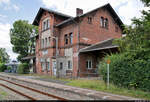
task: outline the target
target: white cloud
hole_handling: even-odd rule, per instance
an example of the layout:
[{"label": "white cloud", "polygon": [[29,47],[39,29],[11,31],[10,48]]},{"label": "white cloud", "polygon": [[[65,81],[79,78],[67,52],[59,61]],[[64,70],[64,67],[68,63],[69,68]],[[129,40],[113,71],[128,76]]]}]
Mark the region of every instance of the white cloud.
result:
[{"label": "white cloud", "polygon": [[20,9],[17,5],[13,5],[13,8],[17,11],[21,10]]},{"label": "white cloud", "polygon": [[124,18],[124,23],[129,25],[130,23],[131,25],[131,20],[133,17],[137,17],[137,18],[141,17],[141,12],[144,8],[145,9],[143,4],[138,0],[132,0],[128,1],[126,5],[124,5],[121,7],[120,7],[118,11],[120,16],[123,18]]},{"label": "white cloud", "polygon": [[11,26],[9,25],[11,24],[5,23],[6,24],[0,23],[0,36],[1,34],[0,41],[0,48],[6,48],[7,53],[9,54],[11,59],[16,59],[17,55],[18,54],[13,53],[12,50],[12,46],[10,42],[10,40],[9,31]]},{"label": "white cloud", "polygon": [[5,3],[6,4],[10,3],[10,0],[0,0],[0,4]]},{"label": "white cloud", "polygon": [[9,4],[3,8],[5,9],[3,10],[12,10],[19,11],[20,9],[17,5],[13,4]]},{"label": "white cloud", "polygon": [[[19,11],[20,10],[19,6],[18,6],[15,4],[11,3],[11,1],[9,0],[0,0],[0,6],[2,6],[4,10],[12,10]],[[2,5],[3,4],[5,5]]]},{"label": "white cloud", "polygon": [[84,13],[101,6],[107,3],[110,3],[114,9],[116,9],[117,12],[118,10],[118,14],[122,19],[125,24],[130,24],[131,22],[131,18],[136,17],[134,16],[138,17],[141,16],[139,9],[140,10],[144,8],[144,5],[139,1],[141,0],[116,0],[118,1],[114,0],[56,0],[58,1],[54,0],[42,0],[42,2],[45,6],[45,7],[54,9],[55,6],[55,10],[59,11],[63,13],[65,13],[70,15],[75,16],[75,12],[76,8],[82,8],[84,11]]},{"label": "white cloud", "polygon": [[1,15],[0,13],[0,18],[7,18],[7,16],[5,15]]}]

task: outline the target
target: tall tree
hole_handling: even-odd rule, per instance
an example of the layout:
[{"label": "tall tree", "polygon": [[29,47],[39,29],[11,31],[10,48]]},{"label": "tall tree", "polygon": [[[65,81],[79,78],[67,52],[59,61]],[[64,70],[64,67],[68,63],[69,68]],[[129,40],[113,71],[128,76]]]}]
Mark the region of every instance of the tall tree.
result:
[{"label": "tall tree", "polygon": [[10,33],[11,43],[13,46],[13,50],[14,52],[19,54],[18,58],[17,59],[22,62],[23,62],[22,58],[27,56],[29,53],[28,54],[30,46],[34,44],[29,44],[29,43],[31,36],[34,36],[38,34],[38,29],[37,27],[32,25],[27,22],[29,21],[23,20],[17,20],[19,21],[15,21],[13,24],[13,28],[10,29]]},{"label": "tall tree", "polygon": [[[126,52],[127,51],[131,52],[138,51],[150,51],[150,10],[146,11],[143,10],[142,13],[142,17],[140,18],[133,18],[132,21],[133,21],[131,26],[125,27],[126,37],[116,40],[116,42],[120,45],[121,49],[122,52]],[[150,6],[150,0],[141,0],[145,5],[145,6],[149,8]]]},{"label": "tall tree", "polygon": [[5,48],[0,48],[0,63],[5,63],[9,62],[9,55],[7,53]]}]

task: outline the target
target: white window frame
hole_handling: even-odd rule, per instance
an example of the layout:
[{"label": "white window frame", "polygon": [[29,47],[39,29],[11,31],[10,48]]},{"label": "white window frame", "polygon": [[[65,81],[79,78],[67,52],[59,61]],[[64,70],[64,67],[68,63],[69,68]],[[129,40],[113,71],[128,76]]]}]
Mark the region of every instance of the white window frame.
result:
[{"label": "white window frame", "polygon": [[[67,66],[68,70],[72,70],[73,69],[72,66],[72,61],[70,60],[68,60],[67,63],[68,68]],[[70,61],[70,67],[69,69],[68,63]]]},{"label": "white window frame", "polygon": [[42,25],[42,31],[46,30],[46,29],[50,28],[50,19],[49,18],[45,18],[47,19],[43,20]]},{"label": "white window frame", "polygon": [[[92,60],[87,60],[86,63],[86,68],[88,69],[92,69],[93,65]],[[89,62],[91,62],[91,68],[89,63]],[[88,63],[88,68],[87,65],[87,61]]]},{"label": "white window frame", "polygon": [[[51,67],[50,64],[50,58],[48,58],[47,61],[47,69],[49,72]],[[49,66],[48,64],[49,62]]]}]

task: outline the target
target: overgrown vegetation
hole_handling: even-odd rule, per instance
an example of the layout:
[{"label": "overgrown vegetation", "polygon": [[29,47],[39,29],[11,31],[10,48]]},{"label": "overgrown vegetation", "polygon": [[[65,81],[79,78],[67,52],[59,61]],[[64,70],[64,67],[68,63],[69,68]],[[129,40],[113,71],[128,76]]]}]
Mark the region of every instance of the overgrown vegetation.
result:
[{"label": "overgrown vegetation", "polygon": [[84,88],[86,88],[99,91],[107,92],[117,94],[128,96],[130,96],[142,99],[150,99],[150,94],[149,92],[145,92],[138,90],[130,89],[130,90],[126,88],[117,87],[116,85],[110,84],[109,89],[107,89],[107,86],[105,82],[100,80],[86,80],[81,79],[79,80],[73,80],[66,84],[68,85]]},{"label": "overgrown vegetation", "polygon": [[[105,57],[103,62],[101,63],[100,68],[100,74],[103,75],[103,78],[106,82],[106,76],[107,78],[106,72],[107,74],[106,67],[106,60],[109,59],[111,60],[110,69],[110,82],[116,85],[121,87],[125,87],[131,89],[131,88],[135,89],[139,89],[141,90],[150,92],[150,11],[142,11],[143,16],[140,18],[139,19],[135,18],[131,21],[133,21],[133,24],[130,26],[125,28],[126,35],[127,36],[120,39],[117,39],[114,43],[119,45],[120,47],[120,54],[112,54]],[[146,0],[142,0],[149,8],[150,4],[149,6],[150,1]]]},{"label": "overgrown vegetation", "polygon": [[7,68],[7,67],[4,63],[0,63],[0,72],[4,72]]},{"label": "overgrown vegetation", "polygon": [[20,74],[28,74],[29,72],[29,64],[25,63],[21,63],[18,67],[17,69],[17,73]]}]

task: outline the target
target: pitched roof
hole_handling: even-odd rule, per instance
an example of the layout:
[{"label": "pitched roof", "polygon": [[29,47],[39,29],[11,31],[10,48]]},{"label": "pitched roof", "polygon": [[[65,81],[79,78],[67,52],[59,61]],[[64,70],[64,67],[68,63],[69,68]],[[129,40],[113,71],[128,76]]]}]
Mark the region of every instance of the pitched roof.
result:
[{"label": "pitched roof", "polygon": [[96,44],[94,44],[90,46],[80,49],[79,52],[87,52],[101,50],[115,48],[120,47],[117,45],[113,45],[112,43],[114,39],[110,38],[112,39],[108,39],[103,41]]},{"label": "pitched roof", "polygon": [[34,25],[38,25],[39,23],[40,18],[43,12],[43,11],[47,11],[51,13],[53,13],[59,16],[66,18],[70,18],[71,16],[65,14],[52,10],[45,8],[41,7],[38,12],[32,24]]},{"label": "pitched roof", "polygon": [[108,9],[108,10],[111,14],[115,21],[117,22],[121,29],[123,29],[123,25],[122,27],[123,23],[119,17],[116,13],[115,11],[109,3],[107,4],[106,4],[93,10],[79,16],[73,17],[66,20],[56,25],[56,27],[62,26],[63,25],[79,17],[82,17],[97,10],[101,8],[105,8]]}]

